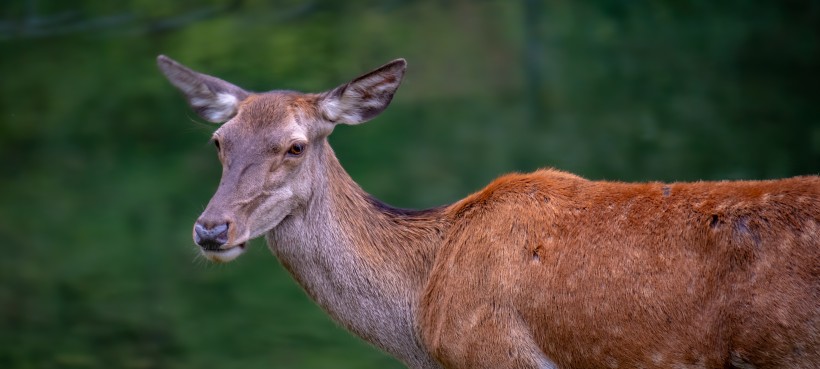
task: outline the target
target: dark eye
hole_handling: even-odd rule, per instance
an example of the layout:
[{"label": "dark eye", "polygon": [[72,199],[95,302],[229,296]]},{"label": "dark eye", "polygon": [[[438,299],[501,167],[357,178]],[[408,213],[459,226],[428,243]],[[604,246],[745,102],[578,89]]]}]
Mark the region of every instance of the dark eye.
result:
[{"label": "dark eye", "polygon": [[217,151],[221,151],[221,148],[219,140],[215,139],[212,139],[213,143],[217,150]]},{"label": "dark eye", "polygon": [[305,147],[305,145],[300,143],[296,143],[291,146],[287,153],[291,156],[297,156],[301,155],[304,151]]}]

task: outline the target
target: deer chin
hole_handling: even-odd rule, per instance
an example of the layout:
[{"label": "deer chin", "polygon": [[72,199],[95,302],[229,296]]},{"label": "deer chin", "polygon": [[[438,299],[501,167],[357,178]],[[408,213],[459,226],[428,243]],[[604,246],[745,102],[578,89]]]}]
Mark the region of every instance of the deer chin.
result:
[{"label": "deer chin", "polygon": [[211,250],[201,249],[202,255],[210,261],[217,263],[226,263],[232,261],[238,257],[246,251],[246,241],[241,243],[217,250]]}]

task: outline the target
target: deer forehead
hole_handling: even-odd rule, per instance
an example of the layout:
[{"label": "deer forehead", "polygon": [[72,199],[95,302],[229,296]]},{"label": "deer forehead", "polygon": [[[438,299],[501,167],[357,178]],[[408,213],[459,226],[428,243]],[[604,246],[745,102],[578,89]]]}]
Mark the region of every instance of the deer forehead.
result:
[{"label": "deer forehead", "polygon": [[256,137],[265,137],[279,141],[307,140],[315,130],[313,126],[316,121],[320,121],[321,117],[316,106],[317,96],[287,91],[277,91],[248,96],[240,105],[236,116],[217,131],[218,136],[237,135]]},{"label": "deer forehead", "polygon": [[238,118],[257,128],[276,128],[294,123],[305,128],[312,122],[321,118],[316,105],[317,96],[292,92],[270,92],[268,93],[251,95],[243,101],[239,108]]}]

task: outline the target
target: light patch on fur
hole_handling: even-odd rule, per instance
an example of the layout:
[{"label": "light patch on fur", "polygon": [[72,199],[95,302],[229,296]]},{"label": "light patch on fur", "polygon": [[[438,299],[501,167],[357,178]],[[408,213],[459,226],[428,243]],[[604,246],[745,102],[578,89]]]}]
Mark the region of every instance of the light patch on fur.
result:
[{"label": "light patch on fur", "polygon": [[538,369],[558,369],[558,368],[557,364],[545,356],[545,355],[542,354],[538,356],[536,360],[536,364]]},{"label": "light patch on fur", "polygon": [[237,112],[238,102],[248,95],[242,89],[219,79],[198,73],[164,56],[158,56],[158,66],[172,84],[184,94],[192,108],[203,118],[214,123],[220,123],[228,120]]},{"label": "light patch on fur", "polygon": [[306,135],[305,135],[301,133],[295,133],[291,138],[290,142],[305,142],[309,141],[309,140]]},{"label": "light patch on fur", "polygon": [[210,121],[217,122],[225,121],[231,118],[236,112],[239,101],[237,97],[228,93],[219,93],[215,96],[206,98],[196,97],[191,98],[190,102],[193,107],[199,109],[204,118]]},{"label": "light patch on fur", "polygon": [[231,94],[227,93],[218,93],[217,96],[217,103],[221,106],[226,107],[235,108],[239,101],[238,101],[237,97]]},{"label": "light patch on fur", "polygon": [[358,113],[358,110],[355,105],[343,101],[338,99],[325,99],[320,102],[320,106],[328,120],[335,122],[341,122],[351,124],[361,123],[362,118]]},{"label": "light patch on fur", "polygon": [[370,119],[385,109],[392,98],[393,93],[399,88],[403,75],[403,69],[394,68],[398,65],[394,61],[393,68],[380,69],[358,78],[345,85],[341,86],[332,92],[319,102],[319,107],[327,119],[335,123],[358,124]]},{"label": "light patch on fur", "polygon": [[240,246],[236,246],[229,249],[221,251],[211,251],[202,249],[202,254],[209,260],[213,262],[222,263],[226,263],[231,261],[235,259],[239,256],[244,253],[246,247]]}]

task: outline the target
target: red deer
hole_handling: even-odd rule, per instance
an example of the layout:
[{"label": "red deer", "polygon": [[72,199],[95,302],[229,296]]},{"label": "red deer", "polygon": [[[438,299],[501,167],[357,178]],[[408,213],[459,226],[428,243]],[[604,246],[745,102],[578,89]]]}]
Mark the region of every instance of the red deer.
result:
[{"label": "red deer", "polygon": [[164,56],[157,57],[160,69],[203,119],[222,124],[212,136],[224,171],[217,191],[194,226],[193,236],[205,258],[225,263],[244,253],[247,241],[265,234],[269,248],[313,300],[350,331],[415,368],[820,368],[820,176],[763,181],[673,183],[625,183],[592,181],[553,169],[502,176],[482,190],[448,206],[425,210],[402,210],[385,205],[362,190],[343,169],[326,139],[337,124],[359,125],[385,110],[404,77],[406,61],[398,59],[331,90],[316,94],[290,91],[248,92],[228,82],[193,71]]}]

